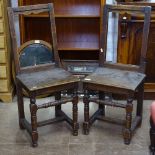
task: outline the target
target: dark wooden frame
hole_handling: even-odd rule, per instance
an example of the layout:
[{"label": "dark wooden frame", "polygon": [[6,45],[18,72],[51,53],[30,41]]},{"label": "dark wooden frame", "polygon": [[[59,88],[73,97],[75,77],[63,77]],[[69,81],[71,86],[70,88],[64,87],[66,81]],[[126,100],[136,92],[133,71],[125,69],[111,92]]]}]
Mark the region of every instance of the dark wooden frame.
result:
[{"label": "dark wooden frame", "polygon": [[[99,56],[99,66],[104,68],[116,69],[129,71],[133,71],[139,73],[144,73],[145,71],[147,44],[149,31],[150,21],[151,7],[147,6],[146,7],[142,6],[112,5],[105,5],[102,14],[103,15],[102,22],[101,40],[100,44],[101,50]],[[126,110],[126,120],[124,124],[124,122],[122,123],[126,126],[125,127],[123,131],[124,141],[125,144],[130,144],[131,139],[133,132],[136,128],[137,127],[141,125],[142,119],[143,102],[144,82],[144,78],[139,84],[136,89],[135,91],[131,90],[117,86],[110,86],[99,84],[94,82],[92,83],[88,81],[84,80],[83,81],[83,85],[85,93],[84,96],[83,100],[84,104],[84,122],[83,124],[84,134],[89,134],[89,130],[90,126],[94,123],[95,120],[103,120],[105,121],[110,120],[105,117],[105,105],[110,106],[118,107],[127,109]],[[140,65],[131,65],[114,63],[110,63],[106,62],[107,39],[108,20],[108,16],[109,12],[115,12],[122,13],[126,12],[131,13],[138,12],[144,14],[144,24],[143,28],[142,45],[141,50]],[[125,95],[127,99],[127,103],[123,104],[111,101],[106,101],[105,98],[105,92],[118,94]],[[89,114],[89,102],[93,102],[99,104],[99,108],[98,109],[90,118]],[[135,119],[132,121],[133,101],[135,93],[136,91],[137,93],[137,110]],[[93,90],[95,91],[99,91],[99,99],[94,99],[90,97],[89,92]],[[115,122],[118,123],[118,121],[110,119],[111,122]]]},{"label": "dark wooden frame", "polygon": [[[41,4],[43,5],[38,5],[24,6],[16,8],[8,8],[9,22],[11,34],[12,44],[12,50],[14,58],[16,76],[15,79],[17,95],[18,103],[19,125],[21,129],[27,129],[27,130],[32,138],[32,144],[35,148],[37,145],[38,138],[38,134],[37,127],[38,127],[65,120],[66,121],[72,126],[73,130],[73,135],[77,136],[78,134],[78,107],[77,109],[78,98],[77,94],[78,82],[79,80],[71,75],[70,73],[62,69],[62,71],[66,72],[75,80],[64,82],[65,81],[59,83],[61,84],[53,85],[47,85],[44,87],[39,88],[31,89],[25,85],[25,83],[21,80],[20,76],[23,74],[28,77],[30,73],[52,69],[59,69],[60,71],[61,66],[59,57],[57,49],[57,43],[55,23],[54,17],[54,13],[53,4]],[[44,41],[39,40],[38,43],[43,45],[55,52],[54,53],[55,63],[40,65],[39,65],[32,67],[26,67],[22,68],[20,67],[19,58],[22,49],[29,45],[30,45],[36,42],[37,41],[29,41],[25,43],[20,47],[18,49],[17,44],[17,42],[14,24],[14,21],[15,15],[27,15],[32,13],[35,14],[40,13],[42,12],[46,12],[49,14],[49,18],[51,26],[52,39],[51,45],[48,43]],[[44,108],[53,107],[51,106],[55,106],[55,118],[47,120],[41,122],[37,122],[37,110]],[[23,90],[27,93],[30,100],[31,123],[28,122],[25,117],[24,109]],[[55,101],[52,101],[48,103],[44,103],[41,105],[37,105],[36,102],[36,97],[42,95],[46,95],[49,94],[54,94],[55,98]],[[73,120],[66,115],[61,109],[61,105],[66,103],[68,102],[72,102],[73,104]],[[72,90],[72,96],[67,98],[68,99],[61,99],[61,91],[63,91],[64,90]]]}]

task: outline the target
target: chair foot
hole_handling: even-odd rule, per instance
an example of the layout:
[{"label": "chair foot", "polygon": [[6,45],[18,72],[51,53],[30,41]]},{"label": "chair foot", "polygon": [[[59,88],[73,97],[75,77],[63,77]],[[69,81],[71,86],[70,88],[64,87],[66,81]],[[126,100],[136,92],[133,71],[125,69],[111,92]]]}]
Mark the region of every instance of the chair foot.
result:
[{"label": "chair foot", "polygon": [[38,145],[38,143],[32,143],[32,147],[37,147]]},{"label": "chair foot", "polygon": [[155,147],[154,147],[150,145],[149,148],[151,152],[155,152]]},{"label": "chair foot", "polygon": [[77,123],[73,123],[73,136],[78,136],[78,134],[79,124]]},{"label": "chair foot", "polygon": [[78,136],[78,131],[73,131],[73,136]]},{"label": "chair foot", "polygon": [[129,145],[131,140],[128,139],[124,139],[124,144]]},{"label": "chair foot", "polygon": [[155,155],[155,147],[152,147],[150,144],[149,148],[150,152],[150,155]]},{"label": "chair foot", "polygon": [[89,133],[89,123],[88,122],[84,122],[83,125],[83,133],[86,135],[90,134]]},{"label": "chair foot", "polygon": [[132,133],[129,129],[124,129],[124,134],[123,132],[124,140],[124,144],[129,145],[131,141]]},{"label": "chair foot", "polygon": [[138,124],[138,125],[136,126],[140,128],[142,124],[142,118],[141,120]]},{"label": "chair foot", "polygon": [[83,131],[84,135],[89,135],[89,130],[88,129],[84,129]]},{"label": "chair foot", "polygon": [[73,136],[78,136],[78,130],[74,131],[76,130],[73,131]]},{"label": "chair foot", "polygon": [[33,147],[37,147],[38,145],[38,133],[33,131],[32,134],[32,145]]}]

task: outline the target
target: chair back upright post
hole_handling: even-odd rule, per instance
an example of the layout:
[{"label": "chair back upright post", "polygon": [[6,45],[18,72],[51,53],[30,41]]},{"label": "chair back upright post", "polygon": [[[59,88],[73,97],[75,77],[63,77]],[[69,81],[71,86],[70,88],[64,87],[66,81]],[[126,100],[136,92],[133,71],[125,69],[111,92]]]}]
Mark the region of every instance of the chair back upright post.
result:
[{"label": "chair back upright post", "polygon": [[[48,13],[51,27],[50,26],[51,31],[51,33],[50,31],[52,37],[51,41],[52,49],[54,53],[54,55],[55,65],[59,67],[61,66],[59,57],[57,47],[56,26],[55,28],[54,10],[53,5],[53,4],[52,3],[41,5],[39,5],[33,6],[35,5],[29,6],[22,6],[15,8],[8,7],[8,11],[9,23],[11,35],[12,45],[13,53],[15,68],[16,75],[20,73],[21,71],[21,69],[19,61],[19,54],[18,50],[20,47],[18,48],[17,42],[17,38],[15,30],[15,16],[23,15],[36,14],[42,13],[44,12]],[[24,44],[26,44],[25,42]]]},{"label": "chair back upright post", "polygon": [[[136,13],[140,13],[144,15],[143,33],[142,36],[142,44],[140,54],[140,60],[139,65],[132,65],[128,66],[129,68],[132,67],[139,68],[134,70],[136,70],[139,72],[140,72],[144,73],[145,71],[146,58],[148,39],[150,23],[151,9],[151,7],[149,6],[141,6],[135,7],[132,5],[105,5],[103,10],[102,13],[103,16],[101,20],[101,27],[102,27],[101,31],[100,48],[99,60],[99,64],[102,68],[106,63],[106,58],[107,46],[107,42],[108,24],[109,12],[120,13],[127,13],[131,14]],[[125,68],[127,69],[126,66]]]}]

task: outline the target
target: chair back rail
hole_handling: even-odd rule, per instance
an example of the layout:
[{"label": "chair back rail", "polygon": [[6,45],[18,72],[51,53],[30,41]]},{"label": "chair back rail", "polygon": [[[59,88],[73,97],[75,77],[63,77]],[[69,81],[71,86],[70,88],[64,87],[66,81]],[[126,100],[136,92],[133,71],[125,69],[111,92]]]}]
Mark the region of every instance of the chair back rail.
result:
[{"label": "chair back rail", "polygon": [[[54,15],[54,11],[53,4],[51,3],[48,4],[40,5],[22,6],[15,8],[8,7],[8,11],[9,23],[11,35],[12,42],[13,56],[14,56],[15,70],[16,74],[20,73],[21,71],[21,69],[19,61],[19,54],[20,54],[19,50],[23,48],[22,47],[27,45],[32,43],[30,42],[32,41],[24,43],[25,44],[21,45],[23,46],[18,48],[17,42],[17,38],[15,30],[15,16],[26,15],[31,14],[48,13],[49,15],[49,19],[51,27],[50,26],[52,35],[51,44],[53,46],[51,46],[54,53],[55,65],[57,66],[61,66],[60,61],[58,53],[56,30],[55,23]],[[49,44],[42,41],[41,42],[41,43],[48,47],[50,45],[46,45]]]},{"label": "chair back rail", "polygon": [[[106,61],[107,42],[108,24],[108,20],[109,14],[110,12],[121,13],[140,13],[144,15],[143,33],[142,36],[142,43],[140,55],[140,61],[138,66],[137,64],[138,70],[138,71],[144,73],[145,71],[146,58],[147,48],[147,44],[149,32],[150,21],[151,11],[151,7],[149,6],[142,6],[124,5],[105,5],[103,10],[102,11],[103,18],[101,20],[102,29],[101,30],[100,48],[99,61],[99,65],[103,67]],[[129,68],[133,67],[135,66],[130,65]]]}]

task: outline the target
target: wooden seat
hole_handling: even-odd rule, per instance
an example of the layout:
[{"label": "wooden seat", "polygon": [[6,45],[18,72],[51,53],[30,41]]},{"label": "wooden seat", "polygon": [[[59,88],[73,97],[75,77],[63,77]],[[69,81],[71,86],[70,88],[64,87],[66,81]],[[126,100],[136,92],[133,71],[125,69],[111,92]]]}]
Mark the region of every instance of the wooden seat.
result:
[{"label": "wooden seat", "polygon": [[[93,124],[96,119],[103,120],[107,121],[105,110],[105,105],[110,106],[124,108],[126,109],[126,114],[123,132],[124,140],[124,144],[130,144],[132,134],[136,127],[140,125],[142,120],[143,94],[144,89],[143,88],[145,76],[145,68],[146,58],[145,60],[147,49],[147,43],[149,31],[150,18],[151,8],[149,7],[136,6],[110,5],[105,5],[102,13],[103,17],[102,26],[100,48],[101,46],[99,57],[99,66],[94,73],[90,74],[83,80],[84,96],[83,101],[85,105],[84,108],[84,122],[83,124],[84,134],[88,134],[90,126]],[[119,15],[123,16],[129,22],[126,22],[130,24],[128,17],[130,16],[132,19],[132,15],[138,13],[138,15],[142,14],[141,18],[144,17],[144,24],[142,28],[143,32],[142,39],[142,45],[140,53],[141,54],[139,59],[141,63],[137,64],[121,64],[116,61],[112,62],[108,62],[106,58],[107,52],[108,52],[107,47],[108,23],[108,17],[111,12],[114,13],[119,13],[115,16],[119,19]],[[121,103],[123,102],[116,101],[111,98],[107,100],[106,94],[112,94],[121,95],[125,96],[127,100],[126,103]],[[99,104],[98,110],[90,117],[89,114],[89,103],[92,102]],[[135,119],[132,120],[133,103],[132,103],[136,93],[137,93],[137,110]],[[90,91],[98,91],[98,98],[93,99],[90,95]],[[114,55],[117,55],[117,50],[115,50]],[[116,122],[115,120],[109,119],[112,122]]]},{"label": "wooden seat", "polygon": [[22,84],[25,85],[26,89],[29,91],[34,91],[40,89],[46,89],[50,87],[56,87],[60,85],[63,86],[64,84],[64,86],[68,84],[74,83],[79,81],[79,79],[72,76],[69,72],[64,70],[65,69],[58,68],[54,68],[51,66],[50,66],[44,70],[40,71],[26,73],[22,73],[16,76],[16,77],[19,82],[20,80]]},{"label": "wooden seat", "polygon": [[[32,144],[34,147],[37,146],[38,137],[38,133],[37,128],[38,127],[46,125],[60,121],[66,121],[72,126],[73,130],[73,135],[78,136],[78,120],[77,107],[78,99],[77,92],[79,79],[73,76],[67,71],[61,68],[61,65],[57,49],[57,44],[53,5],[51,4],[42,5],[24,6],[16,8],[8,8],[9,20],[11,33],[12,43],[12,48],[16,74],[15,79],[17,93],[18,103],[19,125],[21,129],[27,129],[27,130],[32,138]],[[47,12],[49,15],[49,22],[51,25],[51,32],[52,36],[50,44],[42,40],[31,40],[21,44],[22,45],[18,46],[17,41],[16,31],[14,24],[14,20],[17,15],[22,15],[42,13],[43,12]],[[53,107],[51,106],[55,106],[55,118],[54,118],[40,122],[37,122],[37,110],[44,108]],[[31,124],[26,120],[24,110],[24,105],[23,94],[26,94],[30,99],[30,104]],[[61,105],[68,102],[73,102],[73,119],[69,118],[61,109]],[[36,102],[36,97],[40,96],[44,96],[47,95],[55,95],[55,100],[47,103],[43,103],[38,105]],[[71,95],[64,99],[61,98],[61,91],[67,91],[69,90],[73,93]]]},{"label": "wooden seat", "polygon": [[135,91],[138,85],[144,80],[145,76],[144,74],[136,72],[124,70],[114,69],[106,67],[102,68],[103,67],[98,67],[93,74],[90,75],[85,78],[84,81],[85,82],[89,81],[89,83],[101,85],[103,85],[107,87],[114,87],[113,90],[115,87],[119,88],[123,88],[128,90],[132,90]]}]

